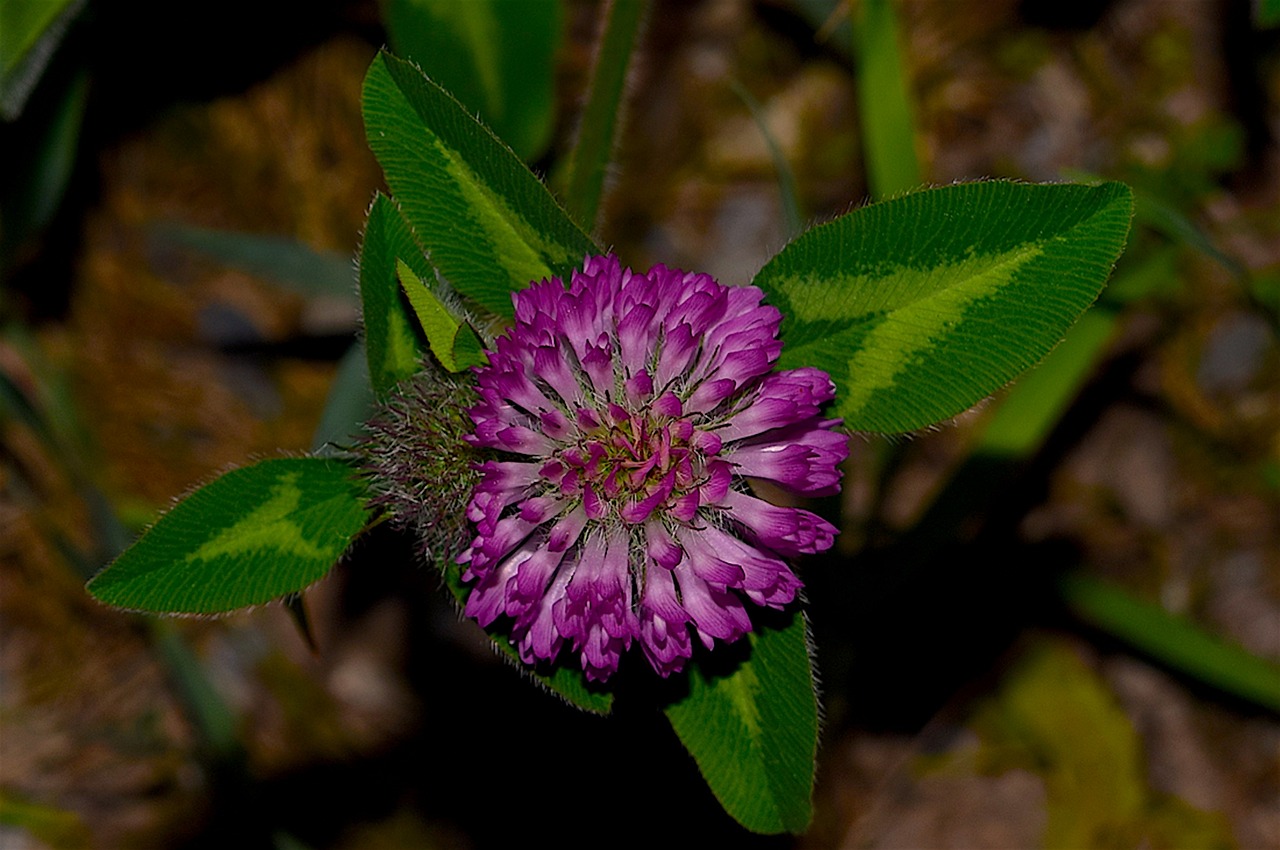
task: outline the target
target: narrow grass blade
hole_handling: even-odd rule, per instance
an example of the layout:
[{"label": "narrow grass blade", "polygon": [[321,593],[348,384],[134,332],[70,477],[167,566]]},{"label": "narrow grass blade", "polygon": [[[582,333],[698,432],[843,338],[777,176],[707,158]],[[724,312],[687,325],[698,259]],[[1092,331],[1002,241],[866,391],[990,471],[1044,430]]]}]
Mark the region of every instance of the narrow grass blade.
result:
[{"label": "narrow grass blade", "polygon": [[370,380],[366,353],[363,341],[355,341],[339,362],[320,421],[313,435],[312,448],[319,456],[349,446],[360,431],[363,422],[367,420],[374,408],[375,398]]},{"label": "narrow grass blade", "polygon": [[858,5],[858,16],[854,24],[854,51],[858,100],[868,183],[873,198],[880,199],[921,187],[922,177],[916,147],[915,122],[906,68],[900,45],[900,34],[893,0],[863,0]]},{"label": "narrow grass blade", "polygon": [[565,200],[569,213],[590,232],[595,230],[603,188],[619,127],[627,74],[634,48],[639,39],[648,6],[647,0],[613,0],[606,7],[603,30],[598,48],[589,92],[570,159]]},{"label": "narrow grass blade", "polygon": [[795,238],[801,232],[806,217],[802,210],[798,194],[796,181],[792,170],[765,119],[763,108],[753,95],[735,79],[730,84],[732,90],[746,105],[762,135],[772,158],[778,183],[783,213],[788,239]]},{"label": "narrow grass blade", "polygon": [[1280,666],[1210,634],[1156,605],[1140,600],[1112,584],[1079,574],[1072,574],[1061,579],[1060,588],[1065,604],[1077,617],[1160,661],[1228,694],[1280,714]]},{"label": "narrow grass blade", "polygon": [[226,265],[275,282],[304,296],[326,296],[354,301],[355,291],[352,285],[352,264],[349,255],[317,250],[296,240],[288,238],[206,228],[174,223],[155,225],[151,230],[153,237],[163,243],[174,244],[197,252]]},{"label": "narrow grass blade", "polygon": [[380,0],[391,44],[397,54],[415,63],[479,117],[523,159],[527,161],[540,157],[550,143],[555,119],[555,57],[562,29],[562,3],[558,0]]}]

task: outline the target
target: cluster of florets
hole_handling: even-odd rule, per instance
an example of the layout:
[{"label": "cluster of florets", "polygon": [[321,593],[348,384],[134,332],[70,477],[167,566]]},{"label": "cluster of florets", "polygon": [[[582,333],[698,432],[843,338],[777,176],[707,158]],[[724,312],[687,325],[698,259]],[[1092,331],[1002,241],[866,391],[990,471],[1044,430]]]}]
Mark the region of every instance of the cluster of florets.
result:
[{"label": "cluster of florets", "polygon": [[782,345],[777,336],[781,316],[754,287],[725,287],[709,276],[656,266],[643,275],[621,267],[614,256],[592,256],[565,286],[558,278],[539,282],[514,295],[515,321],[475,373],[479,402],[469,409],[475,431],[464,439],[497,455],[479,466],[480,477],[466,510],[476,536],[459,558],[471,588],[464,612],[484,626],[509,617],[512,641],[527,664],[555,658],[567,645],[590,679],[604,680],[617,670],[621,655],[637,641],[658,674],[680,671],[692,653],[694,636],[706,646],[736,640],[752,629],[748,604],[780,608],[793,601],[801,585],[786,559],[828,549],[837,529],[810,511],[770,504],[753,495],[747,479],[764,479],[794,493],[813,496],[837,492],[848,440],[820,410],[835,394],[828,375],[814,367],[773,372]]}]

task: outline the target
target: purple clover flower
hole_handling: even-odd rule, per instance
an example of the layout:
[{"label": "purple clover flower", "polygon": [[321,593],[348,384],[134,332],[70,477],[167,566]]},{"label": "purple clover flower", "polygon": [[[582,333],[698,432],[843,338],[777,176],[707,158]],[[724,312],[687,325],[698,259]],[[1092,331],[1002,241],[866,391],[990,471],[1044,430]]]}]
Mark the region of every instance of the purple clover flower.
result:
[{"label": "purple clover flower", "polygon": [[554,277],[514,294],[515,321],[489,354],[489,365],[475,369],[480,400],[469,412],[476,429],[467,442],[500,452],[500,458],[484,462],[466,513],[477,535],[458,560],[472,588],[464,612],[486,628],[502,615],[511,618],[511,637],[525,663],[554,659],[567,644],[590,679],[605,680],[617,670],[621,655],[637,641],[654,669],[664,677],[680,670],[691,656],[693,634],[707,647],[739,639],[752,629],[746,603],[781,608],[793,600],[802,585],[785,559],[830,548],[838,529],[807,510],[772,505],[751,494],[746,478],[765,479],[797,494],[826,495],[837,493],[848,441],[820,411],[835,395],[829,375],[814,367],[772,372],[783,345],[777,337],[781,316],[755,287],[725,287],[708,275],[655,266],[645,275],[624,268],[613,255],[588,257],[567,288]]}]

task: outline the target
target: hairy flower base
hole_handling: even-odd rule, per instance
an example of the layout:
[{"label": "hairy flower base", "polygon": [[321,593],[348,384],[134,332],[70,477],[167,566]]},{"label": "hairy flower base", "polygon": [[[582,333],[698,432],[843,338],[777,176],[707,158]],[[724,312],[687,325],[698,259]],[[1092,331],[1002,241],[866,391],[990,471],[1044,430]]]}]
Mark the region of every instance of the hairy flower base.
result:
[{"label": "hairy flower base", "polygon": [[472,424],[464,411],[477,400],[471,385],[428,361],[417,375],[401,384],[365,424],[365,433],[354,447],[369,486],[369,506],[386,511],[396,524],[412,532],[428,562],[450,562],[471,538],[464,511],[480,475],[475,467],[478,453],[464,442]]},{"label": "hairy flower base", "polygon": [[487,627],[502,615],[512,619],[512,639],[526,663],[553,659],[568,645],[589,678],[603,680],[616,671],[622,654],[637,641],[655,670],[665,676],[682,669],[692,652],[694,634],[706,646],[737,640],[752,629],[746,603],[779,608],[792,601],[801,585],[785,559],[829,548],[837,529],[803,509],[774,506],[751,495],[746,478],[765,479],[800,495],[837,493],[848,442],[819,411],[835,394],[828,375],[812,367],[772,373],[782,347],[776,336],[781,317],[754,287],[724,287],[709,276],[656,266],[644,275],[623,268],[613,256],[588,257],[567,288],[557,279],[542,281],[515,295],[515,323],[476,372],[479,402],[469,411],[475,427],[470,444],[502,453],[484,464],[466,513],[477,535],[459,559],[472,586],[465,613]]}]

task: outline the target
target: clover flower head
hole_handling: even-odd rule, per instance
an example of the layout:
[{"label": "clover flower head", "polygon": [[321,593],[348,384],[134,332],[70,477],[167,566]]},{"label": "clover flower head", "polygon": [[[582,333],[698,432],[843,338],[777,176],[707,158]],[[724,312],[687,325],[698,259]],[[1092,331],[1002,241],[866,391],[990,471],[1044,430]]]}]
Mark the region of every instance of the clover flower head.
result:
[{"label": "clover flower head", "polygon": [[820,411],[835,395],[829,375],[815,368],[772,371],[783,345],[777,337],[781,316],[756,288],[723,286],[711,277],[657,265],[644,274],[624,268],[610,255],[588,257],[567,285],[553,277],[514,294],[515,324],[495,342],[488,364],[475,370],[479,401],[469,409],[475,430],[465,440],[494,454],[478,466],[480,477],[466,510],[476,536],[458,559],[471,586],[464,613],[484,626],[509,617],[512,640],[526,664],[553,659],[568,648],[591,680],[607,680],[631,645],[638,642],[653,668],[664,677],[682,669],[692,653],[694,636],[706,647],[739,639],[752,629],[748,605],[781,608],[792,601],[802,585],[786,559],[830,548],[837,529],[801,508],[776,506],[753,495],[747,479],[763,479],[800,495],[837,493],[848,441]]}]

